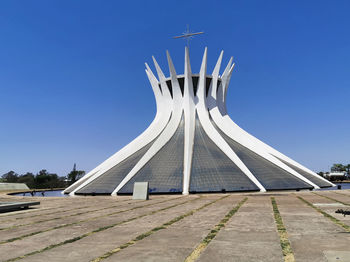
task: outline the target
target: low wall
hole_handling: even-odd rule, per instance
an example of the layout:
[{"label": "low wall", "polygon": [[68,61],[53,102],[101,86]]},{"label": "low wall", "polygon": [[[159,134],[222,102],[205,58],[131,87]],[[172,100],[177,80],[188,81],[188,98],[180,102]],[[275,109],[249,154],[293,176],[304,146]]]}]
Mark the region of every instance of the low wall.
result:
[{"label": "low wall", "polygon": [[28,186],[26,184],[22,183],[0,183],[0,192],[3,191],[20,190],[29,190]]}]

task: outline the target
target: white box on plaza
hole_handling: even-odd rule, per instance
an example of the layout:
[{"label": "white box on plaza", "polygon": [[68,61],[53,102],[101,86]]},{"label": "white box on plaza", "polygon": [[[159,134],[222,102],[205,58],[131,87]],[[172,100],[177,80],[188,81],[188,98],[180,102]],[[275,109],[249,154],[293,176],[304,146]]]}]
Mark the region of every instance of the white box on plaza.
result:
[{"label": "white box on plaza", "polygon": [[147,182],[135,182],[134,184],[133,195],[133,199],[136,200],[148,200],[149,198],[149,183]]}]

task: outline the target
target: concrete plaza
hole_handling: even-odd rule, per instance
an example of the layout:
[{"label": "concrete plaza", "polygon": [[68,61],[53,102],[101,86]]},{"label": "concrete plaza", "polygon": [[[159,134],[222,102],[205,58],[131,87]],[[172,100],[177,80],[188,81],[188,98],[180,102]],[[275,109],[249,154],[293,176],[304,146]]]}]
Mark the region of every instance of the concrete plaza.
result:
[{"label": "concrete plaza", "polygon": [[132,200],[132,196],[114,197],[25,197],[0,195],[0,201],[41,201],[41,205],[25,210],[4,213],[0,213],[0,261],[151,261],[302,261],[350,261],[350,217],[335,213],[337,209],[350,210],[350,190],[332,191],[250,193],[234,194],[198,194],[186,196],[178,195],[151,195],[149,201]]}]

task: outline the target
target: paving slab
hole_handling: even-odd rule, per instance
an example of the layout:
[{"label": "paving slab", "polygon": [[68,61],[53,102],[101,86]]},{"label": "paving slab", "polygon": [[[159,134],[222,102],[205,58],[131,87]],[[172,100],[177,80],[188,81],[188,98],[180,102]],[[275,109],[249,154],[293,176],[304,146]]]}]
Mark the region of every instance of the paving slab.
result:
[{"label": "paving slab", "polygon": [[340,203],[323,197],[318,195],[306,195],[301,197],[303,197],[303,198],[330,215],[341,221],[345,224],[350,226],[350,216],[343,216],[345,215],[339,213],[335,213],[335,211],[339,209],[350,210],[350,206],[344,205]]},{"label": "paving slab", "polygon": [[[282,254],[273,214],[270,197],[275,197],[290,240],[296,261],[347,261],[349,254],[350,234],[314,209],[308,206],[296,197],[300,195],[323,210],[348,224],[348,216],[344,217],[331,212],[338,207],[340,203],[308,192],[233,193],[225,200],[216,203],[182,220],[139,241],[135,244],[110,257],[107,261],[182,261],[197,245],[228,210],[230,201],[235,202],[247,196],[248,200],[209,244],[200,257],[198,261],[283,261]],[[224,194],[199,194],[182,197],[178,195],[151,195],[151,200],[143,202],[131,201],[131,196],[115,197],[106,196],[68,197],[34,197],[8,196],[0,193],[0,198],[9,201],[41,201],[40,207],[6,214],[0,213],[0,228],[5,223],[38,221],[38,219],[52,218],[52,221],[19,227],[15,230],[0,230],[0,239],[6,239],[41,230],[50,229],[50,231],[30,236],[12,243],[0,244],[0,262],[76,237],[93,230],[135,217],[178,203],[184,202],[188,199],[202,197],[198,200],[134,220],[97,233],[76,241],[27,257],[18,261],[89,261],[120,245],[124,244],[137,236],[178,216],[213,200],[220,198]],[[89,214],[83,214],[55,221],[54,219],[63,215],[74,214],[74,210],[86,206],[86,211],[114,205],[122,200],[126,202],[122,205],[125,209],[140,205],[141,208],[53,230],[53,226],[84,219],[90,216],[104,215],[102,211],[94,211]],[[318,193],[346,203],[350,203],[350,189],[339,191],[316,191]],[[156,202],[155,206],[142,206]]]},{"label": "paving slab", "polygon": [[132,203],[130,199],[130,202],[122,202],[113,204],[103,204],[91,206],[85,206],[77,208],[70,208],[64,209],[57,211],[52,211],[31,216],[27,216],[23,219],[10,219],[1,222],[0,227],[0,231],[6,228],[16,226],[23,226],[28,224],[32,227],[33,223],[41,223],[39,224],[50,222],[50,220],[56,220],[56,223],[62,223],[57,219],[61,219],[78,217],[78,221],[82,219],[78,216],[83,216],[85,217],[91,214],[98,214],[98,212],[104,213],[104,211],[108,211],[119,209],[128,205],[128,203]]},{"label": "paving slab", "polygon": [[147,238],[135,244],[132,248],[126,249],[106,259],[105,261],[126,261],[130,262],[137,261],[158,261],[162,262],[179,261],[183,261],[211,230],[232,208],[236,206],[243,197],[231,196],[222,200],[221,200],[170,226],[166,229],[159,231]]},{"label": "paving slab", "polygon": [[328,262],[350,262],[350,251],[324,251],[324,253],[325,257]]},{"label": "paving slab", "polygon": [[327,196],[343,202],[350,205],[350,195],[347,195],[340,193],[332,191],[325,191],[321,192],[318,192],[319,194]]},{"label": "paving slab", "polygon": [[[12,228],[7,230],[2,230],[3,234],[0,234],[0,241],[2,241],[39,231],[43,231],[59,226],[75,223],[80,223],[72,227],[78,227],[85,223],[90,223],[94,224],[96,220],[103,216],[109,215],[112,220],[114,216],[119,214],[118,213],[113,215],[113,213],[124,211],[137,207],[146,208],[146,204],[141,201],[136,201],[124,206],[117,207],[113,209],[107,209],[86,214],[78,216],[64,217],[62,219],[60,214],[56,214],[59,219],[54,219],[40,223]],[[147,205],[152,204],[156,204],[165,200],[161,199],[157,199],[147,202]],[[89,219],[93,219],[92,221],[81,222]],[[173,201],[170,199],[166,201]],[[126,212],[132,212],[131,210]],[[106,217],[105,220],[109,220]]]},{"label": "paving slab", "polygon": [[[59,243],[64,241],[84,234],[103,227],[145,214],[155,210],[179,203],[185,202],[186,198],[182,198],[178,199],[170,199],[167,202],[159,203],[160,201],[156,199],[155,205],[144,207],[115,215],[101,218],[96,220],[88,221],[80,224],[62,228],[42,233],[10,243],[0,245],[0,261],[3,260],[23,255],[30,252],[44,248],[50,245]],[[37,243],[34,246],[33,243]]]},{"label": "paving slab", "polygon": [[[62,254],[65,253],[65,261],[88,261],[102,255],[106,252],[123,244],[131,240],[137,236],[148,231],[157,226],[159,226],[181,214],[183,214],[191,210],[199,207],[211,201],[211,197],[209,198],[204,198],[171,208],[152,215],[146,216],[141,218],[109,229],[87,237],[78,241],[61,246],[45,252],[41,254],[34,255],[26,258],[24,261],[38,261],[38,259],[50,259],[50,261],[62,261]],[[182,199],[183,202],[186,199]]]},{"label": "paving slab", "polygon": [[350,190],[348,189],[346,190],[340,190],[334,191],[337,193],[349,196],[350,198]]},{"label": "paving slab", "polygon": [[[78,208],[86,206],[98,206],[98,204],[101,204],[101,199],[99,202],[95,199],[83,199],[85,198],[80,199],[72,198],[68,200],[63,197],[61,201],[58,199],[50,201],[45,198],[41,198],[37,197],[36,198],[20,197],[11,197],[19,201],[23,201],[27,200],[40,201],[41,203],[40,207],[36,208],[31,208],[27,210],[19,211],[15,212],[11,212],[11,214],[3,213],[0,214],[0,223],[9,220],[17,218],[30,217],[32,215],[44,214],[50,212],[59,211],[63,211],[69,209],[73,209],[74,207]],[[102,199],[102,203],[107,203],[112,201],[107,199]],[[124,201],[123,199],[119,201]]]},{"label": "paving slab", "polygon": [[[304,203],[295,196],[291,195],[292,196],[282,196],[276,197],[277,204],[285,226],[287,230],[288,236],[296,261],[328,261],[323,252],[330,251],[349,251],[350,233],[345,232],[344,229],[338,226],[318,212]],[[302,198],[310,197],[310,199],[316,196],[313,194],[301,194],[295,194],[304,197]]]},{"label": "paving slab", "polygon": [[249,197],[247,201],[230,220],[227,224],[210,243],[201,255],[198,261],[207,262],[218,261],[279,261],[283,260],[281,247],[279,242],[279,238],[274,220],[270,196],[258,196],[256,197]]}]

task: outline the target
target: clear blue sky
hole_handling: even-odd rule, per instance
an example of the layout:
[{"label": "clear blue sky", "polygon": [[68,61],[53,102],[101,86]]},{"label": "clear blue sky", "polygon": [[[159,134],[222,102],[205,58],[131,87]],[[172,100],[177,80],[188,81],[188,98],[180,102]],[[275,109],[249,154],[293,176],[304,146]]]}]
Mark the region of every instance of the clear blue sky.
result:
[{"label": "clear blue sky", "polygon": [[206,32],[192,41],[190,51],[193,72],[198,72],[204,47],[208,46],[208,71],[212,70],[220,51],[224,50],[224,64],[233,55],[236,64],[228,94],[228,111],[232,118],[243,128],[287,155],[316,171],[326,170],[334,163],[350,163],[350,26],[350,1],[123,1],[45,1],[9,1],[0,1],[0,175],[11,170],[21,174],[27,171],[36,172],[43,169],[63,175],[72,169],[74,162],[79,169],[88,171],[132,140],[148,126],[155,114],[155,103],[152,91],[144,71],[144,62],[151,63],[151,55],[155,56],[168,76],[165,52],[168,48],[172,56],[178,73],[183,73],[184,41],[170,38],[183,33],[188,23],[192,30]]}]

